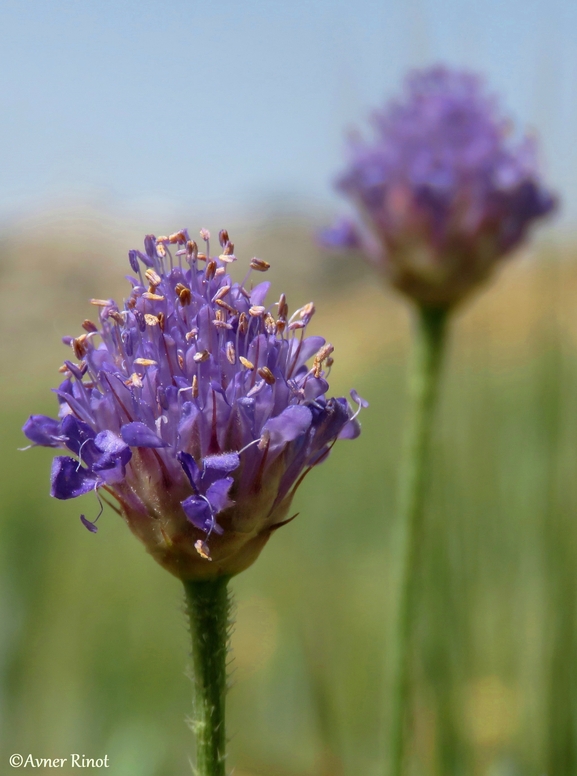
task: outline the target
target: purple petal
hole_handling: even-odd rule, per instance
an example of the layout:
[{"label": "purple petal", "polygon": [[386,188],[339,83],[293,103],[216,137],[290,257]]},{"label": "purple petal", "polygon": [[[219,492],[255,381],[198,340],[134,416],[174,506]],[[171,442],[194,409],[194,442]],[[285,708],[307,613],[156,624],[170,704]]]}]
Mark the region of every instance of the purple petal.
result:
[{"label": "purple petal", "polygon": [[[106,460],[115,461],[120,461],[125,465],[129,461],[132,456],[130,449],[127,444],[123,441],[119,435],[109,430],[106,430],[99,433],[94,440],[95,445],[101,452],[105,454]],[[102,458],[98,463],[102,464]]]},{"label": "purple petal", "polygon": [[210,504],[215,515],[233,504],[234,502],[228,498],[228,494],[234,481],[232,477],[227,477],[216,481],[210,485],[206,492],[206,497],[210,503]]},{"label": "purple petal", "polygon": [[27,438],[36,445],[51,447],[56,447],[63,446],[59,434],[60,424],[58,420],[42,415],[31,415],[23,427],[23,431]]},{"label": "purple petal", "polygon": [[251,304],[255,306],[259,306],[263,304],[271,284],[267,280],[259,284],[253,288],[250,294],[251,300]]},{"label": "purple petal", "polygon": [[53,459],[51,474],[51,495],[56,498],[65,500],[79,496],[88,493],[96,487],[99,482],[98,477],[88,470],[83,467],[75,460],[66,456],[60,456]]},{"label": "purple petal", "polygon": [[132,447],[158,448],[167,446],[165,442],[153,431],[143,423],[139,422],[132,422],[122,426],[121,431],[122,438],[126,444]]},{"label": "purple petal", "polygon": [[360,424],[356,418],[350,420],[345,424],[341,430],[338,435],[338,439],[355,439],[360,435],[361,431]]},{"label": "purple petal", "polygon": [[301,405],[291,405],[284,410],[280,415],[267,421],[263,428],[263,434],[268,434],[270,440],[269,449],[271,451],[295,439],[308,431],[312,422],[312,413],[308,407]]},{"label": "purple petal", "polygon": [[195,493],[198,493],[198,489],[197,484],[200,478],[200,471],[192,455],[183,451],[179,451],[176,456],[182,467]]},{"label": "purple petal", "polygon": [[212,512],[207,500],[201,497],[193,495],[186,499],[181,504],[188,520],[196,527],[207,532],[211,529],[213,522]]}]

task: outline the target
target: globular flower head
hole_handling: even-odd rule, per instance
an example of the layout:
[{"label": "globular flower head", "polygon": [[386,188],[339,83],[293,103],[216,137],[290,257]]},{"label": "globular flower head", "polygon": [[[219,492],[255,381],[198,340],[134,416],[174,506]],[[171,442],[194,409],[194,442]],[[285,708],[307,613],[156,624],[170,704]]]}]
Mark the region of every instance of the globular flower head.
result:
[{"label": "globular flower head", "polygon": [[349,141],[349,166],[337,183],[337,188],[358,207],[360,222],[343,221],[321,233],[321,242],[327,247],[360,248],[384,272],[392,284],[419,303],[430,306],[451,306],[488,275],[496,263],[523,240],[531,223],[554,209],[555,199],[540,183],[536,163],[534,142],[528,137],[517,143],[511,139],[509,123],[500,116],[495,101],[484,93],[482,81],[474,74],[438,67],[412,73],[407,79],[405,94],[373,115],[374,137],[370,142],[355,136]]},{"label": "globular flower head", "polygon": [[[332,364],[332,346],[319,336],[305,336],[315,306],[308,304],[290,315],[284,294],[274,305],[266,301],[270,283],[252,281],[270,266],[256,257],[242,283],[233,282],[227,271],[236,258],[226,230],[219,233],[220,255],[211,257],[208,231],[201,230],[205,251],[201,252],[184,229],[168,237],[146,237],[143,251],[129,251],[132,291],[121,307],[110,299],[91,299],[98,313],[98,324],[86,319],[81,335],[62,338],[73,354],[61,368],[65,379],[56,391],[60,406],[59,419],[33,414],[23,428],[32,444],[66,449],[68,454],[53,459],[51,495],[64,500],[95,491],[100,498],[112,497],[120,514],[158,562],[182,580],[234,574],[251,565],[274,530],[287,521],[294,492],[307,472],[326,458],[337,438],[353,438],[360,433],[356,415],[344,398],[327,398],[326,368]],[[85,527],[96,532],[96,524],[81,515]],[[352,392],[359,409],[365,402]]]}]

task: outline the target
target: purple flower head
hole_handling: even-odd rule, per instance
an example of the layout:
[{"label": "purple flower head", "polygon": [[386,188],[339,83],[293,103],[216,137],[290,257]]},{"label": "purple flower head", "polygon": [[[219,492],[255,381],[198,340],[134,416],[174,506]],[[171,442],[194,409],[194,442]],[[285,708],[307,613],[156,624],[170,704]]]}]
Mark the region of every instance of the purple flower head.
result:
[{"label": "purple flower head", "polygon": [[349,166],[337,183],[337,188],[357,206],[361,220],[357,226],[343,221],[321,235],[321,243],[328,247],[361,248],[384,272],[392,284],[420,303],[431,306],[451,306],[490,273],[495,263],[523,241],[531,222],[555,209],[556,199],[541,185],[537,171],[534,142],[527,138],[516,144],[509,136],[509,124],[499,116],[495,101],[484,93],[482,81],[475,75],[439,66],[413,73],[407,78],[404,96],[373,115],[374,138],[368,142],[355,135],[349,143]]},{"label": "purple flower head", "polygon": [[[306,328],[315,310],[311,303],[290,314],[284,295],[275,303],[266,302],[270,283],[252,281],[270,265],[255,257],[242,283],[233,282],[228,272],[236,258],[226,230],[219,232],[221,254],[211,257],[209,231],[201,230],[206,252],[202,253],[184,230],[168,237],[146,237],[143,251],[129,251],[132,291],[121,307],[110,299],[91,299],[99,315],[99,325],[86,319],[80,336],[63,338],[76,360],[66,360],[61,370],[66,377],[56,392],[60,404],[59,419],[33,414],[22,429],[33,445],[64,448],[69,454],[53,459],[51,495],[59,499],[70,499],[93,491],[114,499],[121,515],[159,563],[181,579],[235,574],[252,564],[273,531],[287,521],[293,494],[306,473],[326,458],[337,438],[355,438],[360,432],[356,414],[367,403],[352,391],[356,412],[344,398],[326,398],[327,384],[325,369],[332,364],[332,346],[319,336],[306,336]],[[93,533],[98,527],[83,515],[82,522]]]}]

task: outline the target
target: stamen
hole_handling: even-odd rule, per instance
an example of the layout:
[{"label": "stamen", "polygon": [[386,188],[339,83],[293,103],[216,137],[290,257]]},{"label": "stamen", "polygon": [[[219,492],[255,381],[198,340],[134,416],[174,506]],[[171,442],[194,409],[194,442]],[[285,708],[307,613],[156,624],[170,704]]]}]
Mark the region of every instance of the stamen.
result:
[{"label": "stamen", "polygon": [[249,264],[251,268],[257,271],[263,272],[267,271],[270,267],[269,263],[263,260],[254,257]]},{"label": "stamen", "polygon": [[194,546],[199,555],[204,559],[209,561],[213,561],[212,560],[208,546],[205,542],[199,539],[195,542]]},{"label": "stamen", "polygon": [[144,366],[150,366],[157,365],[157,362],[155,360],[143,358],[138,358],[133,360],[135,365]]},{"label": "stamen", "polygon": [[273,385],[276,381],[276,379],[268,367],[265,366],[258,369],[258,373],[268,385]]},{"label": "stamen", "polygon": [[87,319],[82,322],[82,328],[89,333],[96,333],[98,330],[97,326],[89,320]]},{"label": "stamen", "polygon": [[229,341],[226,347],[226,353],[227,359],[229,363],[234,365],[236,361],[236,354],[235,349],[233,343]]},{"label": "stamen", "polygon": [[193,356],[193,360],[197,363],[201,363],[206,361],[210,358],[210,354],[208,350],[205,350],[198,352]]},{"label": "stamen", "polygon": [[239,360],[243,366],[249,370],[253,370],[254,368],[254,364],[244,357],[240,355]]}]

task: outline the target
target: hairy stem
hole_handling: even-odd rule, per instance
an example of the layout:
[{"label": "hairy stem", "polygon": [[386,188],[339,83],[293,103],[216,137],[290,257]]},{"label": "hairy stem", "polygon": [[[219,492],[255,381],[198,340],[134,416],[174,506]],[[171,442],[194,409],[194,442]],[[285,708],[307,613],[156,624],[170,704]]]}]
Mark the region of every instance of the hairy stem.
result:
[{"label": "hairy stem", "polygon": [[225,577],[209,580],[184,582],[187,613],[189,618],[192,647],[193,675],[193,704],[192,727],[196,741],[196,776],[225,776],[226,746],[225,711],[226,681],[226,667],[228,644],[230,602],[227,587],[229,579]]},{"label": "hairy stem", "polygon": [[402,776],[406,774],[410,691],[410,664],[413,653],[413,640],[415,615],[417,607],[417,578],[423,534],[424,496],[428,470],[430,440],[438,388],[448,312],[445,308],[418,307],[409,380],[411,408],[401,472],[399,500],[401,541],[400,554],[399,595],[394,645],[393,711],[390,744],[391,776]]}]

